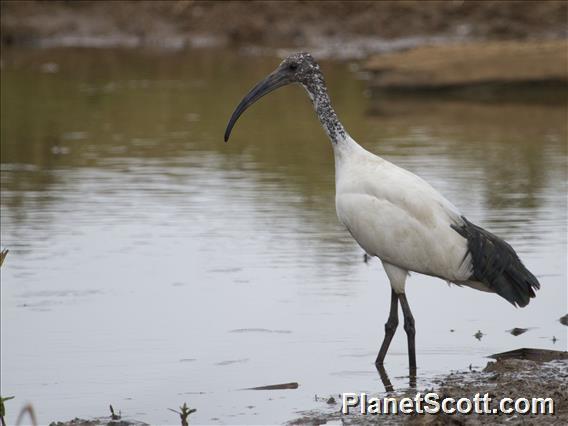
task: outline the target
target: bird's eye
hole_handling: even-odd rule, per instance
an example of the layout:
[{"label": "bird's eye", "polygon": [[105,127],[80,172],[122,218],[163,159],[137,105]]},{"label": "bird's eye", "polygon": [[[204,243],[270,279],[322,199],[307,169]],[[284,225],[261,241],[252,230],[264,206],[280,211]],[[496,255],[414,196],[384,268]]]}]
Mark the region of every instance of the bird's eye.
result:
[{"label": "bird's eye", "polygon": [[296,63],[290,63],[288,67],[289,69],[293,71],[297,70],[298,66],[298,64]]}]

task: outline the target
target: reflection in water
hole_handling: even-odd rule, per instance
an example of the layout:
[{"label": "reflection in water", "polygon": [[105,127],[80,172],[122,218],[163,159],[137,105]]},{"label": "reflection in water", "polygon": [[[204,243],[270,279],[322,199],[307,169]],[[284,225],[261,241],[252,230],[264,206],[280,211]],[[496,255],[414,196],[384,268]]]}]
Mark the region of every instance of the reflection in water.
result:
[{"label": "reflection in water", "polygon": [[394,388],[383,365],[377,365],[376,367],[379,374],[379,376],[384,386],[385,390],[385,392],[389,393],[394,391]]},{"label": "reflection in water", "polygon": [[[383,336],[383,322],[388,310],[388,283],[376,260],[361,262],[362,252],[335,219],[332,152],[309,103],[299,87],[278,91],[253,106],[254,112],[243,117],[227,146],[221,135],[235,102],[261,77],[273,68],[274,58],[243,58],[229,52],[142,53],[129,51],[47,50],[3,53],[1,108],[1,238],[10,253],[2,269],[2,392],[33,401],[42,422],[101,415],[109,401],[120,401],[123,412],[151,423],[171,423],[166,408],[190,395],[197,423],[271,423],[289,420],[299,410],[312,408],[313,395],[358,391],[380,391],[373,363]],[[331,95],[343,123],[361,145],[422,176],[455,203],[469,218],[510,241],[541,282],[543,288],[527,308],[515,310],[495,296],[454,287],[416,274],[409,279],[408,294],[417,323],[418,387],[447,370],[484,365],[484,356],[520,347],[566,348],[566,329],[557,319],[566,313],[566,215],[567,149],[566,106],[539,104],[471,104],[455,101],[389,102],[382,115],[369,115],[369,101],[363,97],[364,86],[342,64],[322,63]],[[395,388],[408,386],[406,335],[395,336],[385,362]],[[286,383],[299,382],[297,390],[249,393],[234,391],[264,383]],[[504,332],[515,327],[534,327],[534,331],[516,337]],[[57,63],[57,73],[41,73],[44,63]],[[486,333],[480,342],[471,338],[478,329]]]},{"label": "reflection in water", "polygon": [[[383,365],[375,365],[380,378],[385,390],[385,392],[390,393],[395,391],[394,387],[392,384],[385,368]],[[416,389],[417,381],[417,372],[416,368],[409,368],[408,380],[409,378],[408,387],[410,389]]]}]

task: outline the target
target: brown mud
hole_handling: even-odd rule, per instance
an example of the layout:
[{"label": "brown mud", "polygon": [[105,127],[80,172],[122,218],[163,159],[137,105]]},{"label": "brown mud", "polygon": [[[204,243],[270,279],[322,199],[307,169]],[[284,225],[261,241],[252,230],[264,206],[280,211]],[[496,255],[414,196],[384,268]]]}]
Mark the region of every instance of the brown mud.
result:
[{"label": "brown mud", "polygon": [[568,40],[550,40],[548,41],[502,41],[480,42],[439,46],[425,46],[406,51],[374,56],[366,64],[366,69],[372,73],[371,86],[375,89],[392,92],[425,91],[447,91],[468,88],[485,89],[493,87],[502,89],[509,87],[552,88],[556,90],[568,88]]},{"label": "brown mud", "polygon": [[75,418],[69,421],[61,422],[53,422],[48,425],[50,426],[149,426],[149,424],[134,420],[124,420],[122,419],[114,420],[110,418],[101,417],[93,419],[88,419]]},{"label": "brown mud", "polygon": [[492,399],[490,407],[497,408],[497,400],[504,398],[553,398],[555,415],[519,414],[497,414],[493,415],[481,414],[415,414],[411,415],[397,414],[376,416],[370,415],[364,416],[355,411],[348,415],[341,415],[341,400],[335,405],[336,410],[332,412],[322,407],[321,409],[303,413],[300,417],[288,423],[292,425],[316,425],[329,423],[351,425],[398,424],[421,425],[485,425],[506,423],[514,425],[531,424],[568,425],[568,363],[566,359],[542,362],[520,359],[503,359],[490,363],[481,371],[468,371],[456,372],[434,379],[432,389],[420,389],[391,393],[390,396],[414,398],[417,392],[425,393],[435,391],[441,398],[450,397],[457,399],[464,397],[472,398],[478,393],[482,396],[487,393]]},{"label": "brown mud", "polygon": [[175,0],[170,1],[2,1],[0,10],[2,31],[1,40],[3,45],[98,47],[133,47],[178,48],[221,46],[252,46],[298,48],[318,51],[319,56],[362,57],[369,53],[401,49],[427,43],[445,43],[452,40],[519,40],[561,38],[568,34],[566,19],[568,4],[562,1],[428,1],[345,1],[316,2],[296,1],[242,1],[220,2]]}]

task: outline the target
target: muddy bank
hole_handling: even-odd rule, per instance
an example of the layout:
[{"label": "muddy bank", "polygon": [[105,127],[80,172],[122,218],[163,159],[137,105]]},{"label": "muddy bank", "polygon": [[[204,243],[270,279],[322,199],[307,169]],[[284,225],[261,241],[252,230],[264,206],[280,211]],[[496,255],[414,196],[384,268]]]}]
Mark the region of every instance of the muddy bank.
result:
[{"label": "muddy bank", "polygon": [[425,393],[435,391],[441,398],[450,397],[457,399],[464,397],[473,398],[478,392],[481,396],[487,393],[492,399],[490,407],[497,408],[496,401],[506,397],[515,398],[554,398],[555,415],[517,414],[502,414],[494,415],[472,414],[465,415],[459,414],[449,415],[441,414],[364,416],[355,411],[348,415],[341,415],[341,399],[337,397],[332,412],[326,408],[305,413],[300,417],[288,423],[290,425],[315,425],[340,422],[345,425],[371,425],[380,422],[386,424],[401,424],[418,425],[427,424],[444,425],[448,424],[471,425],[504,423],[511,424],[540,424],[563,425],[568,424],[568,359],[560,359],[544,362],[521,359],[501,359],[490,363],[481,371],[459,371],[433,380],[433,388],[390,393],[389,396],[414,398],[417,392]]},{"label": "muddy bank", "polygon": [[69,421],[61,422],[53,422],[48,425],[50,426],[150,426],[146,423],[134,420],[120,419],[114,420],[110,418],[100,417],[102,418],[88,419],[75,418]]},{"label": "muddy bank", "polygon": [[361,57],[370,52],[387,51],[426,43],[443,43],[449,40],[480,39],[521,39],[565,37],[568,32],[565,18],[568,8],[566,2],[542,1],[509,2],[491,1],[480,2],[446,1],[421,2],[417,1],[308,2],[300,1],[274,2],[215,2],[178,0],[159,2],[115,1],[111,2],[89,1],[74,2],[66,1],[13,1],[1,3],[2,44],[8,45],[108,47],[112,46],[174,48],[217,46],[221,45],[285,47],[317,50],[320,56]]},{"label": "muddy bank", "polygon": [[400,94],[421,92],[426,93],[437,92],[456,93],[465,89],[471,91],[492,89],[502,92],[521,88],[534,89],[568,90],[568,43],[565,39],[552,41],[506,41],[480,42],[439,46],[425,46],[401,52],[374,56],[367,61],[365,67],[372,75],[370,83],[373,88],[380,91]]}]

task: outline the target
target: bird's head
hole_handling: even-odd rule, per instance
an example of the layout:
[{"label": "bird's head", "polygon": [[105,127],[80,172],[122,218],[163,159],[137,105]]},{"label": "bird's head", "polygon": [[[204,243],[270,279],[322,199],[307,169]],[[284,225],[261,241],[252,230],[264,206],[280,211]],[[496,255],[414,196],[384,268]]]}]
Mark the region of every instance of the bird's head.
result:
[{"label": "bird's head", "polygon": [[302,52],[293,54],[284,59],[276,69],[264,79],[251,89],[247,95],[243,98],[233,113],[227,126],[224,137],[225,142],[227,142],[233,127],[236,122],[245,110],[262,97],[278,88],[289,84],[296,83],[302,84],[306,88],[312,86],[314,82],[323,81],[319,66],[310,54]]}]

